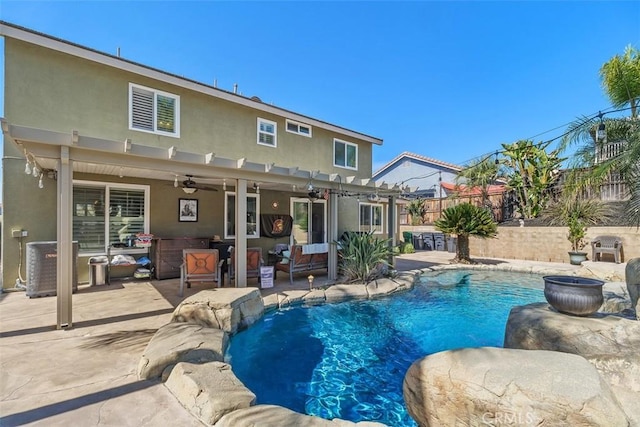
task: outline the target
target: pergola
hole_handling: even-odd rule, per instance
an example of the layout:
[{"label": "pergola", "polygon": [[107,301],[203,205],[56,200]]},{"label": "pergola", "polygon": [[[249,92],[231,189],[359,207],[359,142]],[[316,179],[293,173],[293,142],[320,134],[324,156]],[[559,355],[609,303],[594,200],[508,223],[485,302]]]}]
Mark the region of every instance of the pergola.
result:
[{"label": "pergola", "polygon": [[[166,148],[142,145],[129,140],[117,141],[80,134],[77,130],[67,133],[10,124],[6,119],[0,119],[3,133],[8,140],[13,142],[40,170],[53,173],[57,181],[57,207],[56,211],[57,233],[57,328],[67,328],[72,326],[72,299],[73,249],[72,245],[73,191],[74,173],[86,173],[124,177],[146,178],[173,182],[177,176],[197,175],[209,183],[235,182],[236,194],[235,202],[236,228],[235,248],[236,252],[236,286],[246,286],[246,238],[237,238],[247,234],[247,210],[246,201],[248,182],[257,181],[265,188],[276,190],[289,191],[293,188],[305,189],[310,179],[319,186],[328,190],[328,212],[327,237],[330,242],[338,240],[338,197],[350,194],[369,194],[388,198],[389,205],[388,224],[389,236],[393,242],[396,228],[395,197],[403,190],[397,185],[377,184],[371,180],[307,170],[253,161],[246,158],[234,159],[219,157],[214,153],[195,153],[182,150],[175,147]],[[335,245],[330,245],[328,274],[330,280],[336,280],[338,259]]]}]

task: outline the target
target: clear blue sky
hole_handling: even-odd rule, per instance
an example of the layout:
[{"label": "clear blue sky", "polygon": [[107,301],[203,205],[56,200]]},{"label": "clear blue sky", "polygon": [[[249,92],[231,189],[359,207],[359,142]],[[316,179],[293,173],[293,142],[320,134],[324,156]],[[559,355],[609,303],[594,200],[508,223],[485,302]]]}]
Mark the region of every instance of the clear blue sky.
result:
[{"label": "clear blue sky", "polygon": [[405,150],[460,165],[500,148],[500,144],[533,137],[536,142],[559,136],[573,119],[609,108],[598,74],[601,65],[630,44],[640,48],[640,1],[502,2],[427,1],[421,2],[338,2],[290,1],[286,2],[150,1],[0,1],[1,19],[114,55],[119,47],[124,58],[210,84],[217,80],[218,87],[232,91],[235,82],[244,96],[258,96],[265,102],[384,139],[384,145],[374,148],[374,171]]}]

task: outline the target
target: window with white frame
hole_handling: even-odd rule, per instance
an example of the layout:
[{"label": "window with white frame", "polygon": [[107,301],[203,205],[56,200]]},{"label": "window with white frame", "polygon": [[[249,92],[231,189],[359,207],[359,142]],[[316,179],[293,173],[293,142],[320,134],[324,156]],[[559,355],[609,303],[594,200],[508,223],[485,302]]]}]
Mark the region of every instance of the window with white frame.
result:
[{"label": "window with white frame", "polygon": [[273,147],[277,147],[277,123],[275,122],[260,118],[257,118],[257,143],[261,145],[265,145]]},{"label": "window with white frame", "polygon": [[175,137],[180,137],[180,96],[161,91],[130,83],[129,86],[129,129]]},{"label": "window with white frame", "polygon": [[98,254],[105,253],[110,246],[114,248],[131,246],[135,241],[135,235],[139,233],[148,233],[149,227],[149,186],[105,183],[84,181],[75,181],[73,189],[73,240],[79,242],[79,252],[85,254]]},{"label": "window with white frame", "polygon": [[360,203],[359,216],[359,231],[364,232],[374,232],[375,234],[379,234],[383,232],[383,205],[379,204]]},{"label": "window with white frame", "polygon": [[358,145],[337,139],[334,139],[334,166],[341,167],[349,169],[357,169]]},{"label": "window with white frame", "polygon": [[[259,204],[259,194],[247,194],[246,204],[247,206],[247,238],[258,238],[260,234],[259,223],[259,217],[260,213]],[[225,192],[225,239],[232,239],[236,237],[236,212],[235,208],[236,196],[235,192]]]},{"label": "window with white frame", "polygon": [[287,119],[286,122],[286,131],[292,133],[308,137],[312,137],[312,131],[311,126],[301,123],[297,122]]}]

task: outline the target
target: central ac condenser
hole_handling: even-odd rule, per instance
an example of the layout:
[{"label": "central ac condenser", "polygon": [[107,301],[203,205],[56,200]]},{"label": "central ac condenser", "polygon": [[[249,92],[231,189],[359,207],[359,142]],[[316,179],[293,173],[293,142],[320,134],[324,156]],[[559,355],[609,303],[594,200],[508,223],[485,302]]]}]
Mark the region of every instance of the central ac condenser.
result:
[{"label": "central ac condenser", "polygon": [[[34,297],[56,295],[57,287],[57,241],[51,241],[49,242],[31,242],[26,244],[26,295],[31,298]],[[72,280],[73,292],[77,291],[77,268],[78,242],[73,241],[73,267]]]}]

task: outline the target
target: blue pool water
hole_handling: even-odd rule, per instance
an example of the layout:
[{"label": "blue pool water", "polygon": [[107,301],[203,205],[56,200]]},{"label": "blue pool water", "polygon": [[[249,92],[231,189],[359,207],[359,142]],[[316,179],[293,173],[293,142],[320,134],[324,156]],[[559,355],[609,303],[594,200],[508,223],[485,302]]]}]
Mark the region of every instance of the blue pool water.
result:
[{"label": "blue pool water", "polygon": [[329,419],[340,418],[355,421],[369,420],[381,422],[391,426],[417,426],[405,410],[402,392],[402,384],[406,371],[412,363],[428,354],[461,347],[502,346],[505,326],[510,309],[514,306],[544,301],[541,277],[536,275],[466,270],[432,272],[424,276],[414,290],[378,300],[350,302],[310,307],[297,307],[269,313],[250,328],[232,337],[227,357],[239,379],[256,394],[258,403],[280,405],[296,411]]}]

